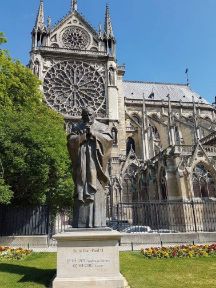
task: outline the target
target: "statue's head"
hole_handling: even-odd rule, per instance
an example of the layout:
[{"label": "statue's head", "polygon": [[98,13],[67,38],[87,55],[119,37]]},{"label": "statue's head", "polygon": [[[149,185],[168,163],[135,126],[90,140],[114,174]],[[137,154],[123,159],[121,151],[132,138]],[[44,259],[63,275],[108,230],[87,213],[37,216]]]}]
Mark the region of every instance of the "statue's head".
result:
[{"label": "statue's head", "polygon": [[86,107],[82,109],[82,118],[84,123],[88,123],[91,124],[93,123],[96,116],[96,114],[92,108],[90,107]]}]

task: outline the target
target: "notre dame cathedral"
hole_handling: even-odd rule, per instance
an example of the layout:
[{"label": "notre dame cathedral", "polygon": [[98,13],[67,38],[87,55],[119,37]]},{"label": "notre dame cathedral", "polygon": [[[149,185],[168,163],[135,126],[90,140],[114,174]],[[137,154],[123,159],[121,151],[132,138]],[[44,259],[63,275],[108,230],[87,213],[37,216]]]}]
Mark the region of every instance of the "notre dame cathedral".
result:
[{"label": "notre dame cathedral", "polygon": [[[52,27],[50,17],[45,25],[43,0],[41,0],[35,25],[32,32],[32,44],[30,64],[30,68],[42,81],[42,90],[47,104],[64,116],[67,130],[70,131],[71,124],[81,119],[81,109],[85,106],[91,106],[97,113],[98,120],[108,124],[112,132],[114,141],[109,169],[111,181],[108,194],[109,202],[113,208],[117,203],[153,203],[199,201],[201,210],[205,213],[202,203],[216,201],[216,126],[215,107],[189,88],[188,84],[163,83],[131,81],[124,81],[125,66],[119,66],[116,61],[116,41],[110,15],[109,6],[106,7],[104,28],[100,27],[97,32],[79,12],[77,0],[71,0],[71,8],[68,14],[56,25]],[[117,211],[111,209],[111,216],[115,219]],[[169,211],[174,214],[179,211]]]}]

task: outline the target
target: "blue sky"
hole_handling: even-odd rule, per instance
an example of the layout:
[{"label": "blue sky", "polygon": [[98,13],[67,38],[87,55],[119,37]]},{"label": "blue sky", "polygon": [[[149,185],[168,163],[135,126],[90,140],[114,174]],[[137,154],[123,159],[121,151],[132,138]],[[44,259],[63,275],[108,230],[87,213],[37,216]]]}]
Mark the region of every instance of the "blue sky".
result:
[{"label": "blue sky", "polygon": [[[190,76],[191,88],[212,103],[216,94],[216,0],[109,0],[110,7],[114,30],[117,40],[117,56],[119,64],[126,63],[126,72],[125,79],[132,80],[140,80],[157,82],[186,83],[185,69],[188,67]],[[4,47],[8,49],[13,57],[18,59],[25,64],[28,63],[31,40],[30,34],[35,20],[39,3],[39,0],[2,0],[0,4],[1,13],[0,22],[0,31],[4,31],[9,41]],[[78,10],[83,13],[89,22],[95,27],[104,22],[104,16],[106,0],[78,0]],[[71,0],[44,0],[46,16],[51,16],[53,24],[63,17],[69,10]]]}]

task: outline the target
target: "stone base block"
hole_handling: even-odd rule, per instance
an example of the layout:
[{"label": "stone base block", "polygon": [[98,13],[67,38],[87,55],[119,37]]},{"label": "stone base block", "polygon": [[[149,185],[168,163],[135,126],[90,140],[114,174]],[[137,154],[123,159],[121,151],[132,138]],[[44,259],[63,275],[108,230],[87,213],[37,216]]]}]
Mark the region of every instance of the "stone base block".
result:
[{"label": "stone base block", "polygon": [[119,246],[118,244],[121,238],[120,233],[115,231],[94,229],[76,229],[63,233],[53,236],[57,241],[57,276],[53,283],[53,288],[125,288],[125,281],[123,277],[120,273],[119,262]]},{"label": "stone base block", "polygon": [[126,287],[124,284],[124,279],[121,275],[118,277],[107,277],[101,278],[103,277],[98,278],[96,277],[76,278],[70,279],[72,278],[56,278],[53,283],[53,288],[100,288],[104,287],[105,288],[122,288]]}]

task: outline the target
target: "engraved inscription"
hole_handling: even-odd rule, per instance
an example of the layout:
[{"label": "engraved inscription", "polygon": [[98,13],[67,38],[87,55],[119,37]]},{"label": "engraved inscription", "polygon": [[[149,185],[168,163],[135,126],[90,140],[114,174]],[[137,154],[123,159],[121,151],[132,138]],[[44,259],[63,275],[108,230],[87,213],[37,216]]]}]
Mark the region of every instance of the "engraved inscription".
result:
[{"label": "engraved inscription", "polygon": [[72,254],[71,256],[66,258],[66,263],[71,266],[72,266],[73,269],[92,268],[92,269],[97,268],[103,268],[111,264],[111,260],[103,258],[103,254],[104,250],[103,248],[77,248],[79,249],[74,249],[72,250]]}]

